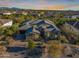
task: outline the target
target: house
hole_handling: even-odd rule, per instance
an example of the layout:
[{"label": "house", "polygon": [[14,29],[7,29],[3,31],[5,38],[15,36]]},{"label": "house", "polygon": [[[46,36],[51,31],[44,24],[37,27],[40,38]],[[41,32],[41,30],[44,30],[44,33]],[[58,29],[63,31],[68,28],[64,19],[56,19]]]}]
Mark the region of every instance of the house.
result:
[{"label": "house", "polygon": [[8,27],[12,26],[13,21],[8,19],[0,19],[0,27]]},{"label": "house", "polygon": [[73,19],[79,18],[79,15],[73,15],[72,18]]},{"label": "house", "polygon": [[79,18],[79,15],[65,15],[64,18],[69,18],[74,19]]},{"label": "house", "polygon": [[8,12],[4,12],[3,15],[11,15],[13,13]]},{"label": "house", "polygon": [[79,22],[77,21],[68,21],[70,22],[65,22],[64,27],[65,30],[69,32],[73,33],[77,35],[79,35]]},{"label": "house", "polygon": [[65,16],[63,17],[65,18],[72,18],[72,16],[67,15]]},{"label": "house", "polygon": [[28,15],[28,12],[23,11],[22,14],[24,15]]},{"label": "house", "polygon": [[25,35],[26,35],[26,39],[27,38],[31,36],[32,36],[32,39],[37,37],[38,39],[41,35],[42,38],[46,40],[47,39],[53,39],[58,37],[60,33],[60,30],[54,25],[55,24],[48,20],[31,20],[23,22],[23,26],[22,24],[19,29],[20,33],[20,34]]}]

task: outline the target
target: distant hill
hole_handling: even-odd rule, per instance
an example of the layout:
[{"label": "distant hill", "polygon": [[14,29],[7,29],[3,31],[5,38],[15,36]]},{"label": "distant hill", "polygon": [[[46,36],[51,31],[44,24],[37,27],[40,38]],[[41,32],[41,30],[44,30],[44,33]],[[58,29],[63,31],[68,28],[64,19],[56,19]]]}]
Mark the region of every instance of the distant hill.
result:
[{"label": "distant hill", "polygon": [[[48,12],[53,13],[61,13],[65,15],[75,15],[73,14],[78,15],[79,15],[79,11],[69,10],[38,10],[28,9],[24,9],[13,7],[12,8],[6,7],[0,7],[0,12],[3,11],[1,12],[7,11],[11,11],[9,12],[16,11],[29,11],[34,13],[41,12],[42,11],[46,13]],[[36,12],[36,11],[37,11],[38,12]]]},{"label": "distant hill", "polygon": [[12,7],[13,8],[5,7],[0,7],[0,11],[4,10],[2,11],[6,10],[10,11],[8,10],[14,10],[14,11],[18,10],[22,10],[23,9]]}]

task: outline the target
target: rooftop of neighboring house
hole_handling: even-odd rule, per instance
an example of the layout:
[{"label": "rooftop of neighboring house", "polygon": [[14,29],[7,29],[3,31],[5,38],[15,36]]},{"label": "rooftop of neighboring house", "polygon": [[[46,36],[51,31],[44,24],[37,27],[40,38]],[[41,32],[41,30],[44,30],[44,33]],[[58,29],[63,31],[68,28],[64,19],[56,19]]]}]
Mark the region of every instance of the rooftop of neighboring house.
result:
[{"label": "rooftop of neighboring house", "polygon": [[6,19],[0,19],[0,24],[2,24],[2,25],[11,21],[12,20]]},{"label": "rooftop of neighboring house", "polygon": [[79,15],[72,15],[74,16],[78,16],[79,18]]},{"label": "rooftop of neighboring house", "polygon": [[[33,29],[33,28],[35,28],[35,32],[37,32],[37,31],[39,32],[41,29],[46,29],[47,31],[52,31],[52,32],[54,31],[56,33],[56,32],[61,31],[54,25],[54,23],[48,20],[30,20],[30,21],[25,21],[25,22],[24,21],[22,26],[20,26],[20,28],[19,28],[20,30],[27,30],[28,29],[30,30],[31,28]],[[33,26],[34,25],[34,26]],[[30,29],[29,29],[30,28]]]},{"label": "rooftop of neighboring house", "polygon": [[48,20],[38,19],[40,20],[27,20],[22,23],[22,24],[26,25],[25,24],[31,25],[35,24],[37,25],[40,24],[38,25],[42,24],[46,24],[53,25],[54,23],[52,21]]},{"label": "rooftop of neighboring house", "polygon": [[79,29],[79,21],[69,21],[71,22],[66,22],[69,24],[73,26],[78,29]]}]

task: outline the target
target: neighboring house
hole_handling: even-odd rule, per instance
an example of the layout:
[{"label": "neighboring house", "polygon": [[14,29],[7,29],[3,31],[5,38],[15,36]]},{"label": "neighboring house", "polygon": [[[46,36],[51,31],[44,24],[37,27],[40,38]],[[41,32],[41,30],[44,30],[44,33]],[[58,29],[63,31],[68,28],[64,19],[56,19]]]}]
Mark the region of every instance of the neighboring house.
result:
[{"label": "neighboring house", "polygon": [[79,15],[73,15],[72,18],[73,19],[79,18]]},{"label": "neighboring house", "polygon": [[28,12],[22,12],[23,15],[28,15]]},{"label": "neighboring house", "polygon": [[9,15],[13,14],[9,12],[5,12],[5,13],[2,14],[4,15]]},{"label": "neighboring house", "polygon": [[64,16],[64,18],[72,18],[72,16],[68,16],[70,15],[66,16],[68,15]]},{"label": "neighboring house", "polygon": [[13,24],[12,20],[6,19],[0,19],[0,27],[8,27],[12,26],[12,22]]},{"label": "neighboring house", "polygon": [[68,18],[74,19],[79,18],[79,15],[67,15],[63,17]]},{"label": "neighboring house", "polygon": [[45,12],[45,17],[49,17],[54,15],[54,13],[52,12],[47,12],[46,14]]},{"label": "neighboring house", "polygon": [[31,21],[27,21],[23,22],[23,23],[20,27],[19,29],[20,33],[20,34],[25,35],[26,35],[26,38],[30,36],[31,35],[36,38],[37,37],[39,37],[39,35],[44,39],[53,39],[57,38],[60,34],[60,30],[54,25],[55,24],[48,20],[29,20]]},{"label": "neighboring house", "polygon": [[78,22],[72,21],[68,22],[65,23],[63,28],[67,31],[73,33],[77,35],[79,35],[79,22],[77,21]]},{"label": "neighboring house", "polygon": [[2,11],[1,13],[0,11],[0,15],[3,15]]}]

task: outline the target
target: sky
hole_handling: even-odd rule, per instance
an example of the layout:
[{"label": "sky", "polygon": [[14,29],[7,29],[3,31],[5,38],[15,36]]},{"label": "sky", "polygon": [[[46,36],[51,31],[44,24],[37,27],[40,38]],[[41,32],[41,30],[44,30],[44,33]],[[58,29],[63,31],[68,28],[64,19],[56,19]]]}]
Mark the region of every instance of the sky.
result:
[{"label": "sky", "polygon": [[0,0],[0,7],[14,7],[28,9],[36,9],[49,10],[79,10],[79,0]]}]

